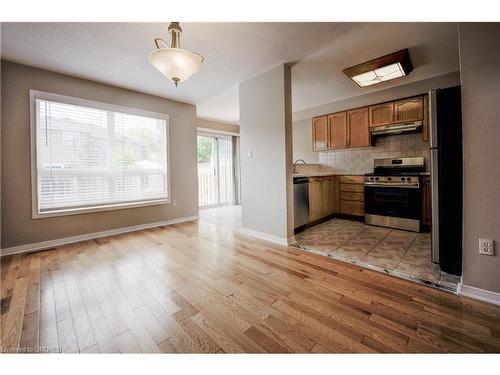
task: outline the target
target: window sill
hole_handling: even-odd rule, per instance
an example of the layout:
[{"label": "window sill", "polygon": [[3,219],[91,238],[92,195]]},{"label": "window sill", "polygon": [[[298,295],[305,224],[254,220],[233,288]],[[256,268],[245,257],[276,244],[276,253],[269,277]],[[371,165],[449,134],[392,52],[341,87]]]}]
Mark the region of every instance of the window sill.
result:
[{"label": "window sill", "polygon": [[36,219],[52,217],[58,217],[90,213],[111,211],[125,209],[145,207],[150,206],[171,204],[171,200],[168,198],[164,199],[160,199],[147,201],[134,202],[118,204],[104,205],[88,207],[76,208],[71,208],[40,212],[37,210],[32,212],[32,219]]}]

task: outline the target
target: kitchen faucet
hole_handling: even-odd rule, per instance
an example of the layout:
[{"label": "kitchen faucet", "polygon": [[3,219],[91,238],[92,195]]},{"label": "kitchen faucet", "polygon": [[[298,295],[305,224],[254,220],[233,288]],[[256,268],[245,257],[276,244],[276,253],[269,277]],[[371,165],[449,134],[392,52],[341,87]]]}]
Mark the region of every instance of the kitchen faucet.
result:
[{"label": "kitchen faucet", "polygon": [[294,162],[293,166],[294,165],[293,173],[295,174],[297,173],[296,166],[299,162],[302,162],[302,164],[306,165],[306,162],[302,159],[298,159]]}]

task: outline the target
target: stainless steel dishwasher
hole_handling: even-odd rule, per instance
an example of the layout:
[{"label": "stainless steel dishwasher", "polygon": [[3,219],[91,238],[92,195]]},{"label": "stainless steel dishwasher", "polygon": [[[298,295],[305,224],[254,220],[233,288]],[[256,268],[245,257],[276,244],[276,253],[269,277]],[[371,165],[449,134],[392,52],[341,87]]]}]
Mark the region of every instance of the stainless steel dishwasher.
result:
[{"label": "stainless steel dishwasher", "polygon": [[294,226],[295,232],[302,230],[309,221],[309,195],[308,191],[309,177],[295,177],[293,180],[294,206]]}]

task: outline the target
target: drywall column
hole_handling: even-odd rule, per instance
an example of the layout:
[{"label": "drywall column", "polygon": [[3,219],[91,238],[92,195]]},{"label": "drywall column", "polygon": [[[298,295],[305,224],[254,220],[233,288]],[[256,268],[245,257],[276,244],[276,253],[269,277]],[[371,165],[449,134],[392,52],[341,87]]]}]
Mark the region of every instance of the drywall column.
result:
[{"label": "drywall column", "polygon": [[241,162],[242,229],[242,231],[277,243],[286,244],[288,238],[293,235],[292,160],[291,68],[286,65],[281,65],[239,84]]},{"label": "drywall column", "polygon": [[[500,303],[500,296],[466,288],[472,287],[500,294],[500,174],[499,169],[500,145],[500,49],[500,23],[460,23],[459,28],[459,37],[462,101],[464,172],[464,203],[463,290],[473,294],[478,294],[495,299]],[[479,255],[478,238],[495,239],[496,256]]]}]

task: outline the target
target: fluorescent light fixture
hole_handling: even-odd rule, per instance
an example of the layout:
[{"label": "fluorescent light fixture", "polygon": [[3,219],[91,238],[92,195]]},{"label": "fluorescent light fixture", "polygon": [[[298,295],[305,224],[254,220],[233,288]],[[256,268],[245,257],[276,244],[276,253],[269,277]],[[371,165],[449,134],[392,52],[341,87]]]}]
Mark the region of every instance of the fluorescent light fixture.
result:
[{"label": "fluorescent light fixture", "polygon": [[407,49],[387,55],[378,58],[343,70],[343,72],[355,82],[358,86],[363,87],[370,86],[382,82],[406,76],[414,69]]}]

